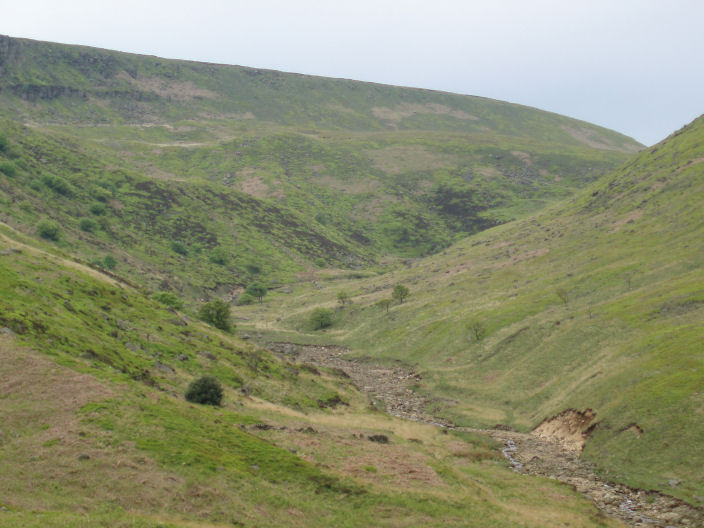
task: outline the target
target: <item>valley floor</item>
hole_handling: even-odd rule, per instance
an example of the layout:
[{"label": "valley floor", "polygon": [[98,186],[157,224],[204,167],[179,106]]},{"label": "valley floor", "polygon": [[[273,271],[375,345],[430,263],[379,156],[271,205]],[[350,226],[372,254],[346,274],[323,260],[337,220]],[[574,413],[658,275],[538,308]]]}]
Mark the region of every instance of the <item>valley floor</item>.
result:
[{"label": "valley floor", "polygon": [[[579,457],[581,450],[566,449],[558,440],[507,430],[499,426],[493,430],[464,428],[456,429],[487,435],[504,444],[503,452],[518,473],[548,477],[569,485],[593,501],[603,514],[617,518],[630,526],[648,526],[656,528],[704,526],[704,513],[680,500],[652,490],[634,489],[624,485],[603,480],[592,465]],[[275,352],[295,358],[296,362],[331,368],[352,379],[359,390],[367,394],[372,405],[400,418],[426,423],[445,428],[455,428],[452,424],[428,414],[425,410],[429,402],[413,390],[413,385],[421,381],[421,376],[402,365],[384,366],[371,361],[356,359],[346,359],[347,349],[341,346],[303,345],[288,343],[268,343],[268,347]]]}]

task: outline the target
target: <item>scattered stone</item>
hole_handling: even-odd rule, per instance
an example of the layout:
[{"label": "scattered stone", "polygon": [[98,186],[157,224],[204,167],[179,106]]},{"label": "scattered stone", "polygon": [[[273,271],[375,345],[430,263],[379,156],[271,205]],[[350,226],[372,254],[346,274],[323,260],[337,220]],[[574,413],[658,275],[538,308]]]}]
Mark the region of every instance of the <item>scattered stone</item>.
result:
[{"label": "scattered stone", "polygon": [[296,429],[297,432],[300,432],[310,434],[316,434],[317,432],[318,431],[309,426],[308,427]]},{"label": "scattered stone", "polygon": [[188,325],[187,322],[180,318],[172,318],[168,320],[166,321],[172,325],[184,327]]},{"label": "scattered stone", "polygon": [[389,438],[385,435],[380,434],[376,435],[371,435],[367,437],[370,441],[384,444],[388,444],[389,442]]},{"label": "scattered stone", "polygon": [[516,430],[512,427],[508,425],[504,424],[497,424],[492,427],[493,430],[510,431],[511,431],[515,432]]},{"label": "scattered stone", "polygon": [[82,461],[91,459],[89,458],[91,457],[87,454],[83,453],[84,454],[80,454],[77,458]]},{"label": "scattered stone", "polygon": [[10,328],[6,327],[2,327],[1,329],[0,327],[0,333],[10,335],[15,335],[15,331],[14,333]]},{"label": "scattered stone", "polygon": [[680,485],[681,481],[676,479],[670,479],[668,482],[669,486],[673,488],[674,488]]},{"label": "scattered stone", "polygon": [[254,428],[261,430],[269,430],[273,429],[273,426],[270,425],[265,423],[258,423],[254,425]]},{"label": "scattered stone", "polygon": [[70,312],[75,313],[76,311],[76,310],[70,302],[71,301],[67,300],[64,303],[64,307]]},{"label": "scattered stone", "polygon": [[177,357],[178,360],[184,362],[182,361],[186,361],[190,358],[184,354],[179,354]]},{"label": "scattered stone", "polygon": [[156,362],[155,360],[154,366],[156,369],[166,373],[171,374],[175,373],[175,370],[171,367],[157,360]]}]

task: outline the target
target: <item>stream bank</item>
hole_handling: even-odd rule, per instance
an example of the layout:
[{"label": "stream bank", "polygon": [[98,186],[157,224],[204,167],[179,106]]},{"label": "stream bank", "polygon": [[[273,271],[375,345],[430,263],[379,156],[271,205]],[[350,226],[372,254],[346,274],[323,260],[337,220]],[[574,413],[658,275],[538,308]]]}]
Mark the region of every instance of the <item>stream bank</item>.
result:
[{"label": "stream bank", "polygon": [[602,513],[619,519],[629,526],[659,528],[704,527],[704,512],[680,500],[656,491],[635,489],[621,484],[605,481],[598,476],[592,463],[579,458],[579,450],[568,449],[557,439],[502,429],[480,429],[457,427],[425,412],[429,401],[414,391],[413,387],[422,381],[421,375],[402,365],[384,366],[372,361],[346,357],[350,350],[334,345],[322,346],[287,343],[267,343],[268,348],[297,362],[334,369],[342,372],[353,381],[357,389],[367,394],[372,404],[399,418],[445,427],[485,434],[504,444],[502,451],[514,470],[522,474],[537,475],[557,480],[569,485],[592,500]]}]

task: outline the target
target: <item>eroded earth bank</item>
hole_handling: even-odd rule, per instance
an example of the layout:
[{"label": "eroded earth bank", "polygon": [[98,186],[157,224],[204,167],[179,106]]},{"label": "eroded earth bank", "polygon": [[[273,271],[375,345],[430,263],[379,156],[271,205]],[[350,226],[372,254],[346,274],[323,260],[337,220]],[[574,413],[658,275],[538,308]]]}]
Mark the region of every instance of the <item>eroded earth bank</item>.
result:
[{"label": "eroded earth bank", "polygon": [[[680,500],[655,491],[634,489],[617,483],[606,482],[597,475],[592,464],[580,458],[583,439],[580,426],[587,426],[593,417],[589,411],[579,412],[569,410],[542,424],[530,434],[517,432],[501,427],[490,430],[459,428],[488,435],[504,444],[503,452],[515,471],[525,474],[548,477],[570,485],[591,499],[604,514],[618,518],[630,526],[644,526],[660,528],[675,527],[704,527],[704,512]],[[422,377],[403,365],[383,366],[371,361],[347,358],[348,349],[338,346],[317,346],[286,343],[268,343],[270,349],[302,363],[331,368],[352,379],[358,389],[366,393],[372,404],[399,418],[422,422],[441,427],[455,427],[454,425],[430,415],[425,411],[428,401],[411,389]]]}]

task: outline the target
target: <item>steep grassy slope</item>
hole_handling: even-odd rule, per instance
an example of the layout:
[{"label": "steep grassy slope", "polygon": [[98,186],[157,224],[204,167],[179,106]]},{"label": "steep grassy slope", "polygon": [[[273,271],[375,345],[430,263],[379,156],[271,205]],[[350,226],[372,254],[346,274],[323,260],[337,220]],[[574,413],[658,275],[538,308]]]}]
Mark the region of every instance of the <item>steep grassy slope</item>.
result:
[{"label": "steep grassy slope", "polygon": [[[0,434],[0,525],[10,527],[45,526],[132,526],[137,527],[254,526],[446,526],[526,526],[615,526],[597,515],[595,509],[569,489],[543,479],[525,487],[525,477],[511,473],[490,441],[469,435],[443,434],[434,427],[402,422],[368,409],[366,401],[346,380],[314,368],[277,359],[269,353],[163,307],[127,285],[59,254],[51,247],[36,247],[29,238],[0,224],[0,412],[3,418]],[[217,408],[188,404],[181,396],[188,382],[204,373],[217,376],[225,386],[225,406]],[[384,433],[390,444],[371,443],[366,436]],[[336,410],[326,408],[341,400],[347,404]],[[558,509],[547,497],[560,497]]]},{"label": "steep grassy slope", "polygon": [[[704,186],[704,118],[700,118],[671,137],[637,156],[621,169],[591,186],[577,197],[530,218],[488,230],[422,262],[368,281],[350,281],[338,276],[318,277],[322,290],[300,283],[294,296],[282,294],[270,299],[265,308],[241,308],[241,316],[261,318],[260,332],[279,332],[278,339],[326,340],[349,344],[359,353],[413,363],[424,372],[420,388],[436,398],[435,412],[463,424],[492,425],[503,422],[527,430],[565,409],[594,409],[598,423],[585,447],[584,456],[596,462],[607,476],[639,487],[658,488],[700,505],[704,496],[704,420],[704,354],[703,214]],[[311,329],[306,319],[315,305],[333,306],[339,290],[350,292],[353,306],[338,310],[338,318],[332,329],[323,335]],[[396,283],[406,284],[412,292],[406,303],[393,305],[388,315],[374,303],[389,296]]]},{"label": "steep grassy slope", "polygon": [[[0,42],[0,115],[64,136],[70,135],[116,165],[157,179],[209,181],[297,211],[313,231],[333,231],[340,238],[366,245],[374,255],[418,256],[435,252],[461,237],[534,210],[567,195],[625,160],[640,145],[617,133],[547,112],[482,98],[245,68],[160,59],[81,47],[37,42],[1,37]],[[332,259],[323,250],[316,265],[340,265],[340,259]]]},{"label": "steep grassy slope", "polygon": [[36,234],[38,224],[47,219],[57,222],[60,228],[55,244],[76,256],[101,263],[108,254],[117,260],[117,271],[150,288],[172,290],[188,297],[201,297],[211,290],[223,295],[230,294],[234,286],[264,277],[271,281],[288,279],[315,260],[327,265],[358,267],[372,260],[371,252],[358,241],[345,236],[333,228],[311,222],[292,208],[270,201],[264,201],[230,188],[200,181],[166,182],[146,177],[63,135],[41,133],[3,120],[0,124],[0,140],[5,145],[0,151],[0,217],[28,234]]}]

